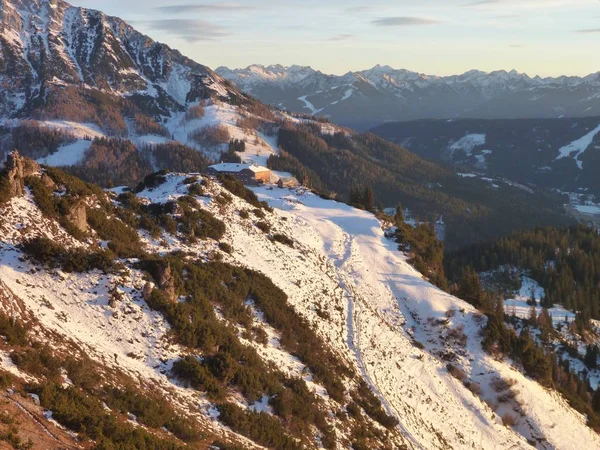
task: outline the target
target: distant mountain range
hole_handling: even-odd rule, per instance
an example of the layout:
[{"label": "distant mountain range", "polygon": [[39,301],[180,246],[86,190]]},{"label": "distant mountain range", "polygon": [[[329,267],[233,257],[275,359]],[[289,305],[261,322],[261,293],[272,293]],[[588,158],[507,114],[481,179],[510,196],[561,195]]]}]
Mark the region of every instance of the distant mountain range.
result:
[{"label": "distant mountain range", "polygon": [[563,76],[554,78],[531,77],[513,70],[509,72],[502,70],[489,73],[474,70],[455,76],[434,76],[378,65],[368,70],[353,72],[340,76],[325,74],[310,67],[273,65],[269,66],[253,65],[243,69],[230,69],[223,67],[216,68],[217,73],[264,102],[292,111],[309,113],[328,117],[335,123],[361,130],[387,122],[435,118],[440,119],[459,118],[497,119],[578,117],[600,115],[600,72],[584,77]]}]

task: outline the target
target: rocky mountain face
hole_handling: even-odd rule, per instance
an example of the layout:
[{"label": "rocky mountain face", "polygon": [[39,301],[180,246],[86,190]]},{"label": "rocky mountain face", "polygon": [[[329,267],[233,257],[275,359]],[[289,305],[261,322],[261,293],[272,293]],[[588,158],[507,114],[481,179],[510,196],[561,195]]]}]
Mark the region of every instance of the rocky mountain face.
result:
[{"label": "rocky mountain face", "polygon": [[533,78],[515,71],[498,71],[489,73],[473,70],[460,75],[443,77],[426,75],[379,65],[368,70],[353,72],[340,76],[326,75],[309,67],[292,67],[252,65],[245,69],[219,68],[215,71],[230,80],[240,88],[266,102],[292,111],[318,114],[329,118],[336,123],[362,130],[389,121],[400,121],[422,119],[476,118],[487,119],[510,118],[535,118],[578,117],[600,114],[600,74],[592,74],[586,77]]},{"label": "rocky mountain face", "polygon": [[58,87],[75,86],[82,90],[94,89],[131,99],[143,110],[168,115],[170,111],[182,109],[186,104],[214,95],[226,97],[230,94],[239,95],[237,91],[224,86],[221,79],[206,67],[196,63],[165,45],[156,42],[138,32],[121,19],[107,16],[101,12],[72,6],[62,0],[1,0],[0,9],[0,117],[21,117],[46,98],[48,91]]}]

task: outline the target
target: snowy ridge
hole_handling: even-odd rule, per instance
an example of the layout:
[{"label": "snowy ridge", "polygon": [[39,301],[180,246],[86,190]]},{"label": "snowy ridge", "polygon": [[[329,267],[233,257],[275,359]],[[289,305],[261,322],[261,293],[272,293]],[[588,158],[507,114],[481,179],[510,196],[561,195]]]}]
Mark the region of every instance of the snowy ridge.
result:
[{"label": "snowy ridge", "polygon": [[235,79],[236,84],[242,89],[248,92],[252,92],[252,88],[256,83],[267,81],[282,86],[288,86],[300,82],[315,72],[311,67],[294,66],[288,67],[280,65],[271,65],[266,67],[261,65],[252,65],[243,70],[232,70],[225,67],[216,68],[216,72],[227,79]]},{"label": "snowy ridge", "polygon": [[377,87],[404,90],[413,90],[413,85],[421,88],[433,85],[441,85],[454,86],[458,89],[473,86],[492,96],[495,91],[506,90],[518,91],[520,87],[568,86],[573,87],[584,85],[599,87],[598,73],[583,77],[530,77],[526,74],[513,70],[509,72],[502,70],[488,72],[472,70],[459,75],[443,76],[428,75],[403,69],[395,69],[389,66],[377,65],[370,69],[347,73],[343,75],[326,75],[310,67],[273,65],[269,66],[252,65],[245,68],[231,69],[224,67],[217,68],[216,72],[225,78],[231,80],[243,89],[250,89],[260,83],[268,83],[275,84],[281,87],[297,83],[308,84],[308,77],[328,77],[339,80],[360,79],[365,80]]}]

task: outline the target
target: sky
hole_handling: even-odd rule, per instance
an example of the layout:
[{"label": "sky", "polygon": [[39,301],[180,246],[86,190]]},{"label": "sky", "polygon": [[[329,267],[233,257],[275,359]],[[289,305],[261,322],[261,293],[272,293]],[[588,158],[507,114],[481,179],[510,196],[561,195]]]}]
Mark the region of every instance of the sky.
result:
[{"label": "sky", "polygon": [[220,66],[239,68],[254,64],[308,65],[325,73],[342,74],[351,71],[367,69],[378,64],[438,75],[460,74],[472,69],[488,71],[503,69],[524,72],[532,76],[585,75],[600,71],[600,0],[355,0],[224,0],[71,0],[75,5],[98,9],[126,20],[143,33],[180,51],[198,62],[214,69]]}]

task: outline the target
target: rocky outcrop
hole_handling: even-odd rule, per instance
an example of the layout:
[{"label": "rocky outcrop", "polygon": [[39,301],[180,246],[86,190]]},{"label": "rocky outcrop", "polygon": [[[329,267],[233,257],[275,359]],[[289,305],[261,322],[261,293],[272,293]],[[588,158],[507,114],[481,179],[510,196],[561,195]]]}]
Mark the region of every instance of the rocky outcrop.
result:
[{"label": "rocky outcrop", "polygon": [[171,302],[175,302],[176,300],[175,280],[169,262],[167,265],[163,267],[159,268],[157,275],[157,280],[159,288],[161,289]]},{"label": "rocky outcrop", "polygon": [[152,292],[154,288],[153,284],[150,282],[146,282],[144,286],[142,291],[142,295],[145,301],[148,301],[150,298],[152,294]]},{"label": "rocky outcrop", "polygon": [[146,282],[142,291],[143,298],[147,301],[151,298],[153,291],[157,288],[165,295],[170,302],[174,303],[177,301],[177,297],[175,285],[175,279],[173,275],[171,267],[169,263],[165,264],[157,261],[150,267],[148,269],[156,283],[156,287],[151,281]]},{"label": "rocky outcrop", "polygon": [[40,171],[40,166],[34,161],[23,157],[16,151],[14,151],[9,154],[5,165],[5,169],[9,183],[11,196],[22,196],[24,193],[24,181],[26,177]]},{"label": "rocky outcrop", "polygon": [[87,215],[86,204],[83,199],[78,201],[73,205],[69,209],[67,216],[67,220],[75,226],[79,230],[83,232],[87,232]]}]

